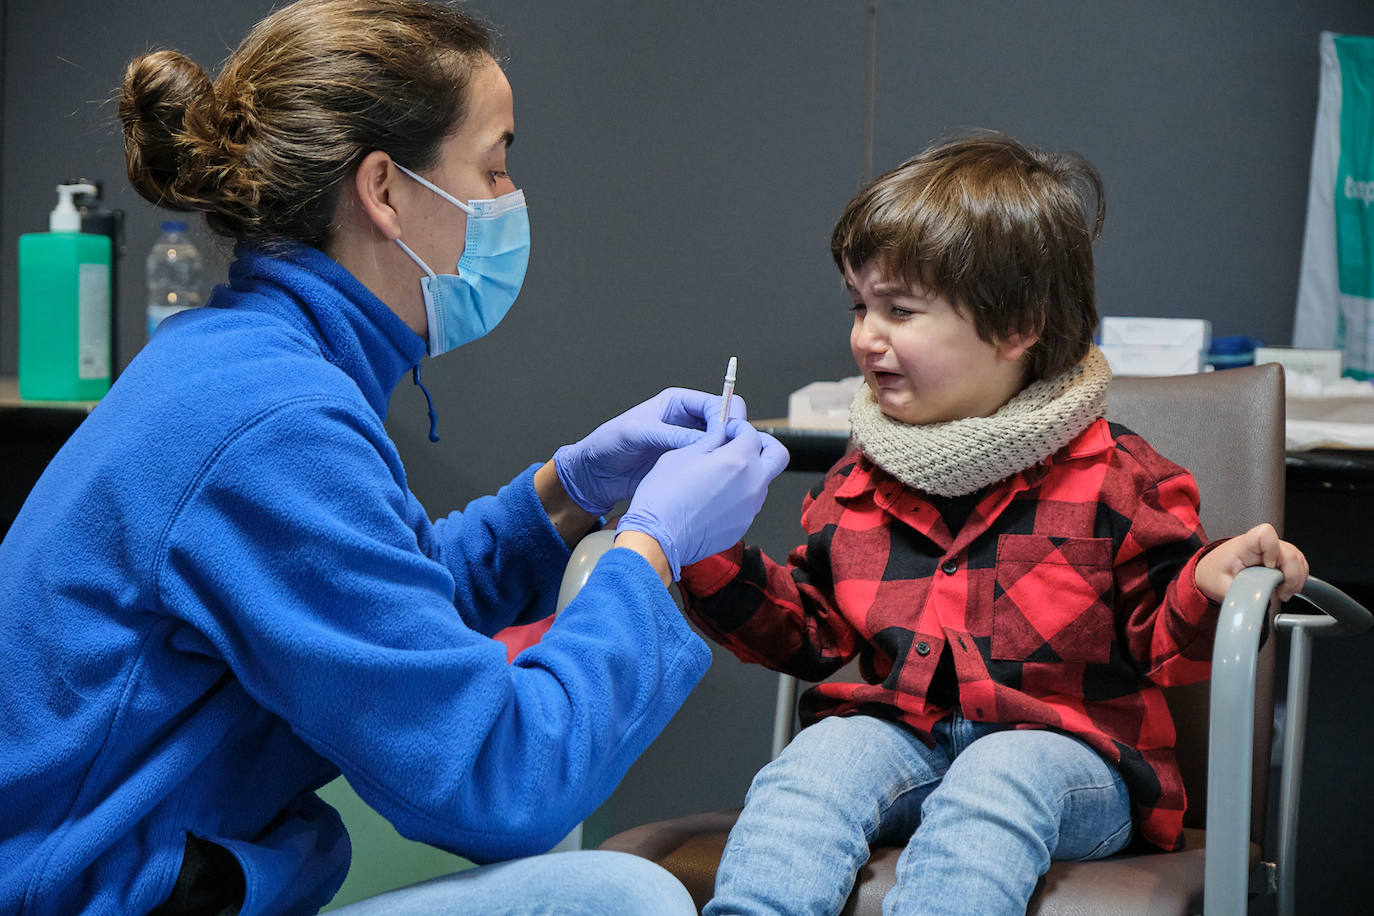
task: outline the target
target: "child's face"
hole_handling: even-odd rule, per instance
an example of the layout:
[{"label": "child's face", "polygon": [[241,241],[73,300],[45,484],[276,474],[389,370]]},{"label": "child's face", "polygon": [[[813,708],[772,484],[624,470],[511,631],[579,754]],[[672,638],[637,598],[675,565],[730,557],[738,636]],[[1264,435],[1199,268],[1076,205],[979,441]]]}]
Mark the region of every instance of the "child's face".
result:
[{"label": "child's face", "polygon": [[993,345],[979,338],[972,321],[942,297],[890,277],[877,259],[868,261],[857,273],[845,270],[845,281],[854,301],[854,318],[850,336],[853,355],[882,412],[891,418],[913,424],[925,424],[992,415],[1024,386],[1025,373],[1022,356],[1034,340],[1020,337]]}]

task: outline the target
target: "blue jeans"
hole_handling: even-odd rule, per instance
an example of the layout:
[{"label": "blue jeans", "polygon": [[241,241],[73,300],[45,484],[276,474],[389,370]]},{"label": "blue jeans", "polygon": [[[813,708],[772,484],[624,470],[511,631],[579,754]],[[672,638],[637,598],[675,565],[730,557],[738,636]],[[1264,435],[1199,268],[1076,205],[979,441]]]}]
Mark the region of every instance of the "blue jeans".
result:
[{"label": "blue jeans", "polygon": [[897,863],[897,884],[884,901],[884,914],[1024,914],[1039,877],[1047,871],[1051,859],[1082,860],[1103,857],[1124,847],[1132,832],[1130,800],[1118,772],[1077,738],[1046,730],[1010,730],[984,723],[972,723],[956,714],[934,726],[935,748],[928,747],[913,733],[890,722],[867,716],[829,717],[801,731],[783,753],[755,776],[739,821],[731,832],[717,876],[715,896],[702,914],[839,914],[872,844],[906,846]]},{"label": "blue jeans", "polygon": [[398,914],[534,916],[540,914],[563,916],[593,916],[651,914],[669,916],[696,916],[697,911],[686,889],[671,875],[653,862],[628,854],[603,851],[576,851],[529,857],[479,867],[393,891],[332,911],[343,916],[392,916]]}]

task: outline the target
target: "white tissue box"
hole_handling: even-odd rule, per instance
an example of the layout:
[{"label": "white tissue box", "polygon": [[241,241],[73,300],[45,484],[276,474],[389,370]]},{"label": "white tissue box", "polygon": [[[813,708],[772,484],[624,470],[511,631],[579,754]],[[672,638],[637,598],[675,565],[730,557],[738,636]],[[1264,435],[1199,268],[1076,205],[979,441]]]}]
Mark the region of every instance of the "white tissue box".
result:
[{"label": "white tissue box", "polygon": [[1311,376],[1324,385],[1330,385],[1340,379],[1342,370],[1342,351],[1331,349],[1316,349],[1281,347],[1257,347],[1254,352],[1254,361],[1256,365],[1273,362],[1283,365],[1286,373]]},{"label": "white tissue box", "polygon": [[1100,338],[1103,345],[1133,345],[1171,347],[1200,351],[1205,354],[1210,347],[1211,337],[1211,326],[1209,321],[1204,319],[1182,319],[1103,316],[1100,323]]},{"label": "white tissue box", "polygon": [[1125,376],[1168,376],[1200,373],[1206,370],[1206,350],[1177,346],[1136,345],[1103,343],[1100,347],[1114,375]]},{"label": "white tissue box", "polygon": [[849,408],[855,394],[864,383],[862,375],[835,381],[817,381],[809,384],[789,395],[787,419],[790,426],[804,428],[833,429],[849,430]]}]

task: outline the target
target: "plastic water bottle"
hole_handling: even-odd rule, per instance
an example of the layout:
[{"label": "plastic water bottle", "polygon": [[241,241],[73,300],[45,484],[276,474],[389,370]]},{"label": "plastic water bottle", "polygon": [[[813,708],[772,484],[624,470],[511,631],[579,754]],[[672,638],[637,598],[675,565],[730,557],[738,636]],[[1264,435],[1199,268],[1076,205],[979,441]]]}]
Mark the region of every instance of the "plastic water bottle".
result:
[{"label": "plastic water bottle", "polygon": [[179,221],[166,221],[161,224],[161,234],[152,246],[146,260],[147,304],[147,332],[150,339],[160,323],[169,315],[202,304],[202,260],[199,252],[187,234],[187,224]]}]

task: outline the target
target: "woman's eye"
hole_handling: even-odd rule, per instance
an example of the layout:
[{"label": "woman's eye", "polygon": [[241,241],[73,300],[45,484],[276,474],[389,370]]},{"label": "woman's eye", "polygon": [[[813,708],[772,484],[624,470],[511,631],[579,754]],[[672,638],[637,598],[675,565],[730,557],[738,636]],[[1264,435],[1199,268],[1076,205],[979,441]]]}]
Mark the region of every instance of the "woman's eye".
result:
[{"label": "woman's eye", "polygon": [[508,172],[504,170],[494,170],[489,173],[490,181],[495,182],[509,178]]}]

